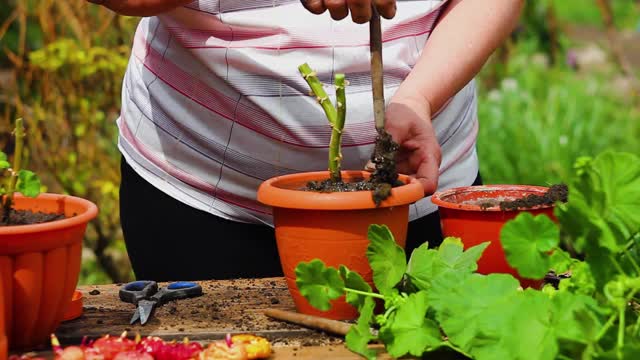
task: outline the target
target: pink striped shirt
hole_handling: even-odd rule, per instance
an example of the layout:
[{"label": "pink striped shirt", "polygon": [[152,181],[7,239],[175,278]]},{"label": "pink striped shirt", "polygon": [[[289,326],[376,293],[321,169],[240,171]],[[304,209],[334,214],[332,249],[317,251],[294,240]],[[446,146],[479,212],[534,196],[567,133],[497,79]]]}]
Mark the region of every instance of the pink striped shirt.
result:
[{"label": "pink striped shirt", "polygon": [[[335,72],[345,73],[350,84],[347,88],[347,122],[343,135],[343,169],[362,169],[370,156],[375,135],[369,68],[368,26],[347,21],[333,21],[328,14],[314,15],[306,11],[297,0],[200,0],[162,15],[142,19],[136,31],[132,54],[123,84],[119,147],[128,162],[141,176],[166,193],[191,206],[231,220],[272,224],[270,209],[256,201],[256,191],[261,182],[271,177],[288,173],[326,169],[328,145],[331,130],[321,108],[309,94],[308,86],[298,73],[297,66],[307,61],[332,93],[331,80]],[[445,188],[471,184],[478,170],[475,146],[477,128],[475,87],[473,80],[449,101],[434,119],[434,127],[443,152],[439,188]],[[445,0],[398,1],[397,16],[392,20],[383,20],[385,95],[388,100],[416,63]],[[428,197],[411,206],[411,220],[436,210]]]}]

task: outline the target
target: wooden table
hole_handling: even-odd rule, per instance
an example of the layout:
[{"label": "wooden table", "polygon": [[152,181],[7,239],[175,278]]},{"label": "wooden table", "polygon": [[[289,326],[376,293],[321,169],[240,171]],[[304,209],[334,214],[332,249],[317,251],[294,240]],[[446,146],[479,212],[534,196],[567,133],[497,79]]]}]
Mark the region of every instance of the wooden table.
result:
[{"label": "wooden table", "polygon": [[[83,337],[96,338],[106,334],[118,335],[127,330],[130,335],[137,333],[144,337],[148,335],[159,336],[166,340],[181,340],[185,337],[204,343],[223,338],[228,333],[250,333],[267,337],[272,343],[275,349],[272,359],[362,359],[344,348],[343,338],[270,319],[261,312],[267,308],[294,310],[294,306],[283,277],[266,279],[211,281],[200,282],[204,292],[203,296],[171,302],[156,309],[153,317],[143,326],[138,324],[128,325],[134,310],[134,306],[120,301],[118,295],[119,285],[82,286],[78,289],[84,294],[84,313],[80,318],[63,323],[58,329],[56,334],[63,345],[79,343]],[[381,353],[380,359],[391,359],[386,355]],[[372,346],[381,352],[381,346]]]}]

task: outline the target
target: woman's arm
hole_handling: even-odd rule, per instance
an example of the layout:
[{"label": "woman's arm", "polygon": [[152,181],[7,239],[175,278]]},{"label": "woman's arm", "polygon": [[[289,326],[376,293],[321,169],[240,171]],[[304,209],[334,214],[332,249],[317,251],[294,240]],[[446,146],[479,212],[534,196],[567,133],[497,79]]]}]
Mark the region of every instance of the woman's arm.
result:
[{"label": "woman's arm", "polygon": [[186,5],[194,0],[88,0],[87,1],[104,6],[117,13],[122,15],[133,16],[150,16],[157,15],[175,8],[179,6]]},{"label": "woman's arm", "polygon": [[420,97],[428,102],[432,114],[436,113],[448,99],[454,95],[475,77],[492,53],[508,36],[516,25],[525,0],[452,0],[443,13],[439,22],[431,34],[415,67],[397,91],[394,97]]}]

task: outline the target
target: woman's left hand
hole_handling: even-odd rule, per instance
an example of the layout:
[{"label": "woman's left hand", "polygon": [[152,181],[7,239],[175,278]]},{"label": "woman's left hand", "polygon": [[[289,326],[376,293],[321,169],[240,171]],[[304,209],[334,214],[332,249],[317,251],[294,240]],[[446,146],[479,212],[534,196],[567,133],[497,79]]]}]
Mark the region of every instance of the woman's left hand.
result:
[{"label": "woman's left hand", "polygon": [[400,150],[396,159],[398,172],[416,178],[423,186],[425,195],[430,195],[434,193],[438,186],[439,169],[441,162],[441,149],[432,125],[431,112],[429,102],[420,96],[396,94],[391,100],[386,109],[385,122],[385,129],[400,146]]},{"label": "woman's left hand", "polygon": [[372,7],[375,6],[379,14],[386,19],[390,19],[394,17],[396,12],[396,0],[301,0],[301,2],[306,9],[315,14],[321,14],[328,10],[334,20],[339,20],[343,19],[350,14],[352,19],[355,23],[362,24],[368,22],[372,15]]}]

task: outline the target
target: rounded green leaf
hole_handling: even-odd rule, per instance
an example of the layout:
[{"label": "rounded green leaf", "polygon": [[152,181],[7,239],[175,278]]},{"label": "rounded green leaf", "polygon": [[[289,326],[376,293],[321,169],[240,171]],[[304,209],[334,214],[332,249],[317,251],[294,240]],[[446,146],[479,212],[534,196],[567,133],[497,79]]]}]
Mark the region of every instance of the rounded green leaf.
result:
[{"label": "rounded green leaf", "polygon": [[332,307],[330,301],[338,298],[344,294],[344,283],[337,269],[325,266],[323,262],[317,259],[307,262],[302,262],[298,264],[295,270],[296,276],[296,284],[301,294],[308,300],[311,305],[320,310],[326,311]]},{"label": "rounded green leaf", "polygon": [[30,197],[36,197],[40,194],[41,184],[40,180],[36,174],[28,170],[20,170],[18,174],[18,180],[16,185],[16,189],[25,196]]},{"label": "rounded green leaf", "polygon": [[373,272],[373,278],[376,288],[383,294],[387,292],[401,281],[404,275],[407,266],[405,252],[395,241],[392,233],[386,225],[377,225],[373,224],[369,226],[368,235],[370,242],[366,254]]},{"label": "rounded green leaf", "polygon": [[558,246],[559,240],[559,228],[550,218],[545,215],[539,215],[534,217],[531,213],[523,212],[514,219],[506,223],[502,228],[500,238],[509,264],[517,270],[520,275],[526,278],[536,279],[543,278],[550,269],[551,264],[549,252]]}]

